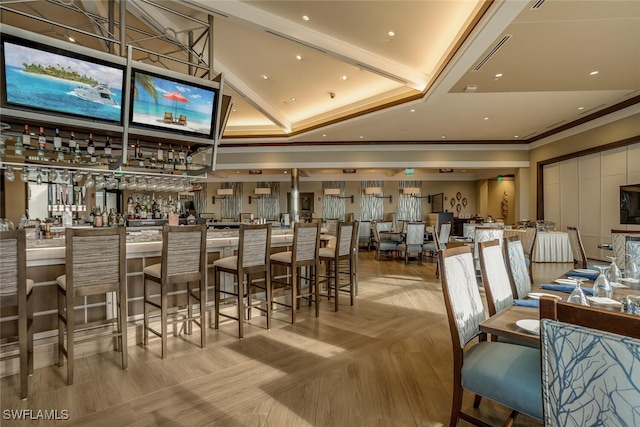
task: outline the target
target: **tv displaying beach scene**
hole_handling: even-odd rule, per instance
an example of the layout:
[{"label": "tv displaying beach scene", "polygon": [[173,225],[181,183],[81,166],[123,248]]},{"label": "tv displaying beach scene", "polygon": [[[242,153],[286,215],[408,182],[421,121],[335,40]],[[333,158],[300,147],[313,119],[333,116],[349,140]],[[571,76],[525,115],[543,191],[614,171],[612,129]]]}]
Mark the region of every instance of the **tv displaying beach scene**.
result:
[{"label": "tv displaying beach scene", "polygon": [[213,126],[215,114],[216,90],[208,87],[171,79],[138,70],[132,70],[132,76],[133,84],[131,96],[131,124],[164,129],[174,132],[212,138],[213,133]]},{"label": "tv displaying beach scene", "polygon": [[95,119],[120,123],[122,122],[122,99],[124,76],[124,69],[93,61],[80,55],[55,49],[51,52],[27,45],[4,40],[3,44],[4,98],[7,104]]}]

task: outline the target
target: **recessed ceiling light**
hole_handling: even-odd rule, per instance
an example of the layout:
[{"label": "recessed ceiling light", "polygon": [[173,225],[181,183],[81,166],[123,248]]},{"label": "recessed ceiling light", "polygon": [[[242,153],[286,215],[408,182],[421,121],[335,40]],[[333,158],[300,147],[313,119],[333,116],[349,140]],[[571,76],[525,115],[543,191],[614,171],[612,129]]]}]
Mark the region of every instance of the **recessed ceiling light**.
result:
[{"label": "recessed ceiling light", "polygon": [[290,100],[292,101],[296,101],[296,98],[295,97],[291,97]]},{"label": "recessed ceiling light", "polygon": [[514,135],[514,138],[519,138],[519,136],[518,135]]},{"label": "recessed ceiling light", "polygon": [[386,34],[389,34],[387,35],[391,37],[395,36],[395,32],[394,31],[390,31]]},{"label": "recessed ceiling light", "polygon": [[347,80],[348,77],[345,75],[344,75],[340,78],[343,80]]},{"label": "recessed ceiling light", "polygon": [[590,72],[590,75],[596,75],[600,72],[596,70],[597,71],[594,71]]},{"label": "recessed ceiling light", "polygon": [[365,137],[361,135],[359,138],[362,139]]},{"label": "recessed ceiling light", "polygon": [[302,58],[302,56],[300,55],[296,55],[296,59],[299,60],[303,59]]},{"label": "recessed ceiling light", "polygon": [[443,135],[442,134],[441,139],[445,139],[446,137],[447,136]]},{"label": "recessed ceiling light", "polygon": [[416,111],[415,109],[411,109],[410,112],[412,113]]},{"label": "recessed ceiling light", "polygon": [[488,118],[490,117],[485,117],[484,119],[485,121],[490,119]]},{"label": "recessed ceiling light", "polygon": [[328,135],[324,134],[321,136],[325,137]]},{"label": "recessed ceiling light", "polygon": [[268,76],[266,75],[262,75],[262,78],[265,80],[269,79],[268,78]]},{"label": "recessed ceiling light", "polygon": [[285,174],[286,174],[289,172],[286,170],[282,172]]},{"label": "recessed ceiling light", "polygon": [[498,78],[503,76],[503,74],[502,73],[498,73],[494,76]]},{"label": "recessed ceiling light", "polygon": [[585,107],[582,106],[578,107],[578,110],[583,110],[584,108]]},{"label": "recessed ceiling light", "polygon": [[303,14],[302,19],[305,21],[309,21],[310,18],[308,17],[310,16],[304,15]]},{"label": "recessed ceiling light", "polygon": [[237,112],[237,109],[233,108],[235,109],[232,109],[232,112]]},{"label": "recessed ceiling light", "polygon": [[74,38],[69,36],[68,39],[69,41],[75,43],[75,39]]}]

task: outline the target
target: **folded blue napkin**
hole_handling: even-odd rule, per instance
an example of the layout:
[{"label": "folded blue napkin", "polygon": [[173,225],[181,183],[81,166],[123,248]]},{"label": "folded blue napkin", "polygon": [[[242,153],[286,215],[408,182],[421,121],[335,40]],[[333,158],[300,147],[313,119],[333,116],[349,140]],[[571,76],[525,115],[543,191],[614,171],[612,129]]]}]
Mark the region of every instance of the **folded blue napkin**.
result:
[{"label": "folded blue napkin", "polygon": [[519,306],[529,307],[533,307],[538,308],[539,306],[539,300],[535,299],[529,299],[525,300],[521,299],[515,299],[514,301],[514,305]]},{"label": "folded blue napkin", "polygon": [[572,270],[572,271],[566,273],[566,276],[569,277],[575,276],[576,277],[582,277],[586,278],[590,280],[594,280],[598,277],[599,273],[599,272],[590,273],[578,272]]},{"label": "folded blue napkin", "polygon": [[[549,284],[542,284],[541,287],[543,289],[556,291],[560,292],[571,293],[576,287],[571,285]],[[594,294],[593,288],[581,287],[585,295],[593,296]]]}]

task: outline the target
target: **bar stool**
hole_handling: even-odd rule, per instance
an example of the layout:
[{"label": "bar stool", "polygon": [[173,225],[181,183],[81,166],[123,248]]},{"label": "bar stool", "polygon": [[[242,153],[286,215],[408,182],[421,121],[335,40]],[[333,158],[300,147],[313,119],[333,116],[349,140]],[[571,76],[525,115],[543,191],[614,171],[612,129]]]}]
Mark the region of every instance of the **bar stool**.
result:
[{"label": "bar stool", "polygon": [[[163,226],[163,232],[162,258],[161,263],[148,266],[143,269],[144,279],[144,346],[148,346],[148,332],[150,331],[161,338],[161,356],[163,360],[167,355],[167,328],[169,323],[188,322],[187,331],[191,332],[191,323],[195,322],[200,328],[201,334],[201,349],[206,347],[205,323],[206,311],[206,224],[187,226]],[[169,287],[186,282],[187,304],[187,316],[168,321],[168,299]],[[160,310],[160,319],[161,323],[160,332],[149,326],[150,316],[150,306]],[[150,282],[160,285],[160,295],[150,295]],[[199,313],[194,316],[192,299],[199,303]],[[197,283],[194,288],[190,285]]]},{"label": "bar stool", "polygon": [[[319,297],[318,274],[320,262],[319,254],[320,242],[320,224],[306,224],[295,222],[294,229],[293,245],[291,251],[274,253],[270,256],[271,268],[271,283],[272,287],[277,283],[290,290],[291,305],[275,301],[273,291],[270,299],[273,303],[291,308],[291,324],[296,322],[296,312],[300,299],[307,299],[310,303],[315,302],[315,316],[319,317]],[[291,284],[274,280],[274,266],[285,266],[291,273]],[[302,293],[301,284],[302,279],[307,280],[308,286],[306,293]],[[305,276],[302,271],[305,266],[308,269]]]},{"label": "bar stool", "polygon": [[[249,309],[253,307],[266,312],[267,329],[270,329],[271,313],[270,295],[271,291],[271,281],[269,255],[272,228],[271,223],[253,225],[240,223],[237,255],[219,259],[214,262],[215,300],[215,329],[219,328],[219,316],[237,320],[239,324],[239,338],[243,338],[245,281],[246,279],[246,292],[248,300],[247,304]],[[230,295],[237,298],[237,317],[220,312],[221,295]],[[258,305],[251,305],[251,291],[252,287],[261,288],[265,293],[265,308],[261,309]],[[224,289],[222,284],[221,277],[222,271],[236,276],[237,284],[232,290]],[[251,276],[260,273],[264,279],[264,287],[252,280]]]},{"label": "bar stool", "polygon": [[[337,230],[337,244],[333,247],[320,248],[319,252],[320,262],[325,262],[327,273],[327,294],[330,301],[332,290],[335,290],[334,307],[334,311],[338,312],[339,298],[339,293],[345,286],[350,287],[347,291],[350,295],[350,305],[353,305],[355,293],[355,278],[353,272],[355,267],[354,262],[354,248],[357,244],[358,232],[355,222],[339,222]],[[340,274],[348,275],[348,282],[340,284]],[[347,271],[341,271],[340,265],[347,262]]]},{"label": "bar stool", "polygon": [[[123,370],[127,370],[127,329],[126,325],[127,313],[126,288],[126,236],[124,227],[112,227],[108,228],[82,229],[65,228],[66,254],[66,274],[57,277],[58,301],[58,363],[61,368],[64,361],[63,356],[67,358],[67,385],[73,384],[74,344],[91,340],[117,337],[117,350],[121,352]],[[111,293],[116,292],[117,308],[117,331],[84,336],[80,339],[75,339],[74,299],[78,297]],[[67,337],[66,348],[64,342],[65,329]]]},{"label": "bar stool", "polygon": [[18,341],[20,364],[20,397],[25,400],[28,396],[28,376],[33,373],[33,332],[32,328],[33,316],[33,308],[30,302],[34,281],[26,278],[26,246],[25,229],[0,231],[0,298],[4,307],[4,300],[16,301],[12,306],[17,306],[18,318]]}]

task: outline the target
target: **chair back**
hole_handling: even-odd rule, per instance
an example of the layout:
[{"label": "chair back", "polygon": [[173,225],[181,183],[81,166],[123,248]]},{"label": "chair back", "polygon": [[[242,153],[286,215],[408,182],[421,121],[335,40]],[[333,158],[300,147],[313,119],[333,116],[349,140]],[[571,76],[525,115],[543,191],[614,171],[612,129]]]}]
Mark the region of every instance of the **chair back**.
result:
[{"label": "chair back", "polygon": [[294,235],[292,253],[292,263],[297,264],[310,264],[316,262],[319,258],[320,236],[320,224],[312,224],[296,222],[294,226]]},{"label": "chair back", "polygon": [[627,254],[626,243],[626,237],[631,236],[640,237],[640,230],[619,230],[611,229],[611,238],[613,249],[613,254],[616,258],[616,264],[622,269],[626,269],[627,265],[626,252]]},{"label": "chair back", "polygon": [[336,253],[338,257],[342,257],[347,256],[351,254],[353,250],[355,242],[354,241],[356,237],[356,222],[341,222],[338,224],[337,237],[338,243]]},{"label": "chair back", "polygon": [[475,236],[475,229],[478,225],[474,223],[463,223],[463,237],[473,239]]},{"label": "chair back", "polygon": [[337,232],[338,224],[340,221],[337,219],[327,219],[325,223],[326,230],[326,234],[334,236],[337,236]]},{"label": "chair back", "polygon": [[544,426],[591,425],[637,425],[640,400],[640,370],[636,368],[640,363],[640,317],[633,315],[561,302],[543,297],[540,304],[543,401]]},{"label": "chair back", "polygon": [[406,245],[416,245],[421,246],[424,242],[425,224],[421,222],[410,222],[406,223],[405,240]]},{"label": "chair back", "polygon": [[443,292],[448,316],[454,351],[460,353],[467,343],[480,334],[479,326],[486,318],[482,301],[476,280],[474,262],[470,249],[467,245],[448,249],[444,249],[439,252]]},{"label": "chair back", "polygon": [[206,253],[206,224],[201,225],[181,226],[174,226],[164,225],[163,230],[162,267],[162,279],[171,282],[182,282],[194,280],[198,280],[205,271]]},{"label": "chair back", "polygon": [[502,250],[498,239],[479,243],[479,254],[482,278],[485,289],[489,314],[491,316],[509,306],[513,305],[514,301],[513,294]]},{"label": "chair back", "polygon": [[[625,269],[628,269],[630,267],[630,263],[635,263],[640,268],[640,236],[626,236],[626,244],[625,265]],[[631,259],[626,259],[628,255]]]},{"label": "chair back", "polygon": [[446,248],[446,244],[449,240],[450,239],[451,227],[451,221],[447,221],[442,223],[440,227],[439,240],[441,246],[439,247],[444,248]]},{"label": "chair back", "polygon": [[369,241],[370,236],[371,232],[371,223],[368,221],[360,221],[358,224],[358,239],[360,243],[368,243]]},{"label": "chair back", "polygon": [[517,235],[508,238],[504,238],[504,242],[503,247],[506,258],[506,263],[513,295],[515,298],[524,299],[531,290],[531,284],[522,243]]},{"label": "chair back", "polygon": [[270,222],[265,224],[240,224],[239,233],[238,260],[238,271],[242,271],[246,274],[254,267],[265,267],[269,265],[269,251],[271,238],[272,226]]},{"label": "chair back", "polygon": [[476,227],[475,232],[474,243],[475,241],[474,250],[474,258],[477,260],[479,256],[479,243],[494,240],[498,240],[501,248],[504,234],[504,229],[500,227]]},{"label": "chair back", "polygon": [[24,288],[26,294],[26,234],[25,229],[0,231],[0,295],[10,295],[17,294],[20,288]]},{"label": "chair back", "polygon": [[573,255],[574,259],[574,263],[581,265],[581,268],[587,268],[587,259],[581,237],[580,231],[577,227],[567,226],[568,237],[570,245]]},{"label": "chair back", "polygon": [[524,236],[522,239],[522,247],[525,255],[531,257],[535,243],[537,235],[537,227],[526,227],[525,230]]},{"label": "chair back", "polygon": [[375,221],[374,234],[374,239],[376,242],[380,242],[381,238],[380,239],[380,234],[387,231],[391,231],[392,229],[393,223],[390,221],[377,221],[376,223]]},{"label": "chair back", "polygon": [[69,296],[85,287],[102,286],[109,288],[116,288],[121,284],[126,283],[126,234],[125,227],[117,227],[85,229],[65,228],[66,256],[66,289]]}]

